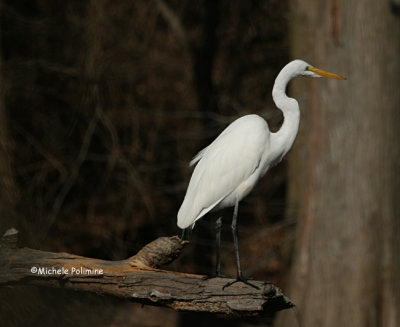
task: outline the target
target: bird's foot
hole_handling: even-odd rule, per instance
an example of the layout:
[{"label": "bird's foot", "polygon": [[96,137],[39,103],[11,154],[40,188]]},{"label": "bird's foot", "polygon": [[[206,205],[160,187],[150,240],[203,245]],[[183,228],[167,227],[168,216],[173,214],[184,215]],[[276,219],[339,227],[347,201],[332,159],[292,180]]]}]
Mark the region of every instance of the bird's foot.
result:
[{"label": "bird's foot", "polygon": [[248,278],[243,277],[245,276],[239,275],[238,275],[236,279],[232,281],[225,284],[222,288],[224,290],[225,288],[230,286],[238,282],[241,282],[254,288],[259,289],[259,287],[249,282],[248,283]]}]

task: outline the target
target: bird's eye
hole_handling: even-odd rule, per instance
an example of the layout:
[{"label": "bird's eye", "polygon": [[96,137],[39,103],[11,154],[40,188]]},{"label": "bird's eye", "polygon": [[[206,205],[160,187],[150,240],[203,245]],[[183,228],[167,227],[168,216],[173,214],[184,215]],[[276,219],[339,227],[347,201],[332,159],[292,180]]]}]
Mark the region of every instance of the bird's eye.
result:
[{"label": "bird's eye", "polygon": [[310,66],[306,66],[305,71],[309,71],[310,70]]}]

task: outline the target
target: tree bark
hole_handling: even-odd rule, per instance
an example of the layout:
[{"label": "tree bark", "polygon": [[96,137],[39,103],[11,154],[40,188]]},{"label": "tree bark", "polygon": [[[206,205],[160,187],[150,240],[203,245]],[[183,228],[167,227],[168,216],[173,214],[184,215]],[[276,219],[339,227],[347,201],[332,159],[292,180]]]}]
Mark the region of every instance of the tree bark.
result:
[{"label": "tree bark", "polygon": [[[388,1],[343,1],[335,0],[322,2],[308,1],[292,1],[291,42],[294,56],[304,59],[314,66],[348,76],[348,81],[324,80],[296,81],[293,90],[302,110],[302,119],[299,137],[290,159],[288,214],[297,216],[299,223],[290,278],[289,295],[297,303],[301,326],[400,326],[400,220],[400,203],[398,198],[400,189],[399,161],[400,157],[400,114],[399,110],[400,94],[398,90],[400,83],[400,19],[393,14]],[[280,324],[287,326],[289,315],[281,318]]]},{"label": "tree bark", "polygon": [[[8,130],[7,114],[5,104],[5,94],[7,83],[3,76],[2,37],[3,30],[1,30],[2,26],[0,26],[0,233],[1,236],[7,228],[17,224],[18,216],[15,209],[18,196],[17,193],[11,161],[9,147],[10,149],[10,142]],[[2,9],[2,1],[0,1],[0,12]]]},{"label": "tree bark", "polygon": [[234,285],[225,289],[221,288],[231,279],[223,278],[216,278],[206,279],[201,275],[196,275],[156,269],[160,266],[169,263],[177,257],[187,242],[183,242],[177,237],[162,237],[148,244],[134,256],[125,260],[117,261],[108,261],[83,257],[66,253],[55,253],[26,248],[16,248],[18,232],[13,228],[4,234],[0,246],[0,286],[13,285],[35,285],[87,291],[103,295],[109,295],[145,304],[168,307],[178,311],[221,313],[230,316],[268,316],[279,310],[294,306],[274,285],[263,281],[252,281],[260,290],[244,285]]}]

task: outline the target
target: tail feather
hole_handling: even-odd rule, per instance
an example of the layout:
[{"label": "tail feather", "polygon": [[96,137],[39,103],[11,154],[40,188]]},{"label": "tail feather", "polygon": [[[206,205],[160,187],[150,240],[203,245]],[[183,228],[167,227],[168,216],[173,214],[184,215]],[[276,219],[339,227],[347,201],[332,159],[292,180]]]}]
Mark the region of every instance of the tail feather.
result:
[{"label": "tail feather", "polygon": [[202,209],[196,208],[193,204],[189,207],[189,201],[186,201],[186,197],[184,200],[181,207],[178,212],[177,219],[177,224],[179,228],[184,229],[190,227],[194,228],[195,222],[201,218],[216,207],[224,198],[224,196],[211,205],[205,208],[200,208]]}]

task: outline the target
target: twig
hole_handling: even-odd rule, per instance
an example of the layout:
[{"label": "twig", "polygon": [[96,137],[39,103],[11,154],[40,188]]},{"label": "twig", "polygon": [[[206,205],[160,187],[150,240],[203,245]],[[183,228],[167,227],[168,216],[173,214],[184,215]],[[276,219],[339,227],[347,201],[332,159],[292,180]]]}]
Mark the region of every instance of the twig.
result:
[{"label": "twig", "polygon": [[43,235],[46,236],[47,232],[54,222],[57,216],[66,197],[71,189],[75,183],[79,174],[80,169],[86,158],[91,141],[96,127],[99,120],[100,110],[97,110],[89,123],[88,127],[84,136],[82,144],[78,155],[67,179],[60,190],[53,204],[52,212],[47,223],[46,229],[44,230]]},{"label": "twig", "polygon": [[192,46],[190,41],[184,28],[179,18],[169,6],[162,0],[154,0],[161,14],[166,21],[171,27],[171,28],[177,37],[181,42],[188,50],[192,50]]}]

